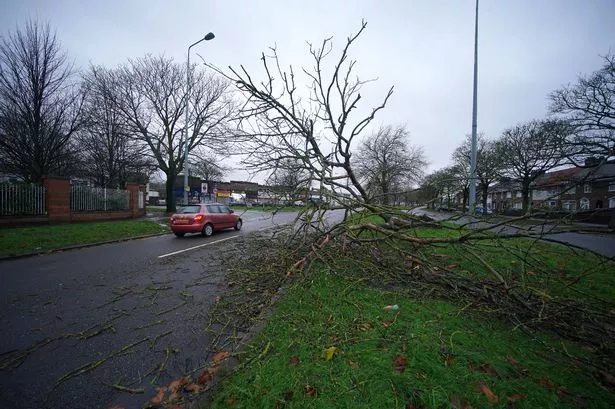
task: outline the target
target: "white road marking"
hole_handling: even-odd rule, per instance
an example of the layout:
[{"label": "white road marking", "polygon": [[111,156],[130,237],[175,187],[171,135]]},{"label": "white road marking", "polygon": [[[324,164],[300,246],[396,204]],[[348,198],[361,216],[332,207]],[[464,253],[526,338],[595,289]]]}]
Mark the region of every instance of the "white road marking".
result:
[{"label": "white road marking", "polygon": [[158,256],[159,259],[167,257],[185,252],[204,247],[219,243],[225,241],[239,237],[241,235],[237,235],[233,236],[222,239],[217,240],[212,242],[208,242],[197,246],[195,246],[181,250]]}]

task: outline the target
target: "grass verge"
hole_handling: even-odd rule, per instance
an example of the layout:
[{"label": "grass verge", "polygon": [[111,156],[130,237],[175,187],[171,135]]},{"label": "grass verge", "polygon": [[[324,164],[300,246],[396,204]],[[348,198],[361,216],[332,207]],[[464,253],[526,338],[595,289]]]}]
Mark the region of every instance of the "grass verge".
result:
[{"label": "grass verge", "polygon": [[167,232],[168,228],[152,221],[146,220],[124,220],[115,221],[88,223],[78,223],[7,229],[3,229],[0,238],[0,256],[13,256],[38,252],[42,252],[70,246],[124,239],[146,235]]},{"label": "grass verge", "polygon": [[[261,333],[252,342],[240,359],[240,369],[224,383],[214,398],[213,408],[254,408],[268,407],[287,408],[492,408],[567,408],[609,408],[615,406],[615,395],[601,388],[591,376],[577,365],[575,358],[592,354],[564,341],[546,336],[528,335],[508,327],[490,318],[435,299],[418,301],[402,290],[390,291],[369,287],[364,280],[342,270],[335,273],[321,266],[292,286]],[[383,310],[384,305],[399,305],[397,310]]]}]

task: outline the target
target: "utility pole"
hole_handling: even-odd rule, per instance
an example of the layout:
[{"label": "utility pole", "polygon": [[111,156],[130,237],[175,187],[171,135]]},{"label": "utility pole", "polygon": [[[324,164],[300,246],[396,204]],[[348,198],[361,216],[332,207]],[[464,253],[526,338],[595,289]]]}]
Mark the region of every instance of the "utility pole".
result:
[{"label": "utility pole", "polygon": [[188,164],[189,150],[188,123],[189,119],[189,101],[191,88],[190,65],[190,52],[192,47],[203,41],[207,41],[212,40],[216,36],[210,32],[203,37],[203,38],[192,44],[188,48],[186,66],[186,84],[187,88],[186,92],[185,109],[184,148],[184,204],[188,206],[188,194],[190,190],[189,183],[189,162]]},{"label": "utility pole", "polygon": [[476,0],[475,21],[474,52],[473,102],[472,123],[472,135],[470,179],[469,194],[469,211],[470,215],[474,214],[476,198],[476,179],[477,145],[477,89],[478,59],[477,61],[478,53],[478,14],[479,0]]}]

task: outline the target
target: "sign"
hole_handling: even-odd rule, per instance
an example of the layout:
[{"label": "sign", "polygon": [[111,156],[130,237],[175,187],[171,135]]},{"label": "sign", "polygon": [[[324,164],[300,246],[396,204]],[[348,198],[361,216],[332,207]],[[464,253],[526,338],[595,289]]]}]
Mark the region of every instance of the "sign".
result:
[{"label": "sign", "polygon": [[218,191],[217,193],[217,197],[231,197],[231,192],[229,191]]},{"label": "sign", "polygon": [[208,192],[208,187],[207,183],[201,183],[201,193],[203,194],[207,194]]},{"label": "sign", "polygon": [[184,191],[188,192],[190,191],[190,187],[189,185],[185,185],[184,187]]}]

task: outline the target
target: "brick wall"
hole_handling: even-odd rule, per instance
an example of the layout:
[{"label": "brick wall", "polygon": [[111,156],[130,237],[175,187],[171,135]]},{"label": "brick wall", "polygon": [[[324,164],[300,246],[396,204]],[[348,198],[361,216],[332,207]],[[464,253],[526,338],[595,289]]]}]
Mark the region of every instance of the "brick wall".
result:
[{"label": "brick wall", "polygon": [[[70,205],[70,192],[71,186],[69,178],[48,177],[44,179],[46,207],[47,216],[25,217],[4,217],[0,218],[0,226],[15,226],[33,224],[45,224],[94,221],[101,220],[114,220],[140,217],[145,215],[145,205],[146,191],[145,186],[141,186],[135,183],[127,183],[126,190],[130,192],[129,206],[129,210],[108,212],[71,212]],[[139,208],[139,195],[143,196],[143,208]]]}]

